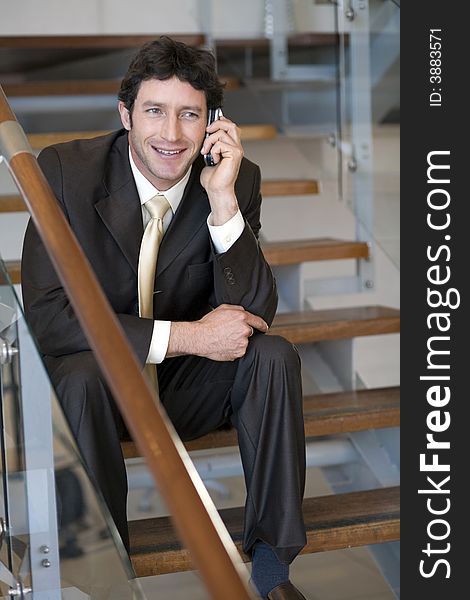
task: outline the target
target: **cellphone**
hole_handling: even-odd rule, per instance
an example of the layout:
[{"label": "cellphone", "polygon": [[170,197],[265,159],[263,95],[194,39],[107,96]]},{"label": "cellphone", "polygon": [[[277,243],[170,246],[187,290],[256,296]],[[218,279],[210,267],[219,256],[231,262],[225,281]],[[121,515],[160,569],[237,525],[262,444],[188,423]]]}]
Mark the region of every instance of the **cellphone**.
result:
[{"label": "cellphone", "polygon": [[[208,109],[208,120],[207,127],[212,123],[217,120],[222,116],[223,116],[221,108],[217,108],[213,109]],[[204,155],[204,159],[206,166],[215,166],[215,163],[211,153],[209,153]],[[209,133],[206,133],[206,137],[208,137]]]}]

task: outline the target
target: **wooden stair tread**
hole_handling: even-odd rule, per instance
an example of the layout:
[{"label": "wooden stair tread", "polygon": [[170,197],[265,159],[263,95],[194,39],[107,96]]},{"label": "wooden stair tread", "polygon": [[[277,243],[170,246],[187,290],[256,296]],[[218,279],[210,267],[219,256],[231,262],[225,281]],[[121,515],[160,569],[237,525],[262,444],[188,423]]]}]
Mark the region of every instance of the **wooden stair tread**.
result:
[{"label": "wooden stair tread", "polygon": [[121,79],[80,79],[76,80],[71,80],[27,81],[6,83],[2,86],[5,93],[8,98],[22,96],[32,97],[37,96],[76,95],[117,94],[120,87]]},{"label": "wooden stair tread", "polygon": [[[273,196],[296,195],[305,195],[318,194],[320,190],[319,182],[316,180],[305,180],[299,179],[295,180],[287,179],[279,180],[263,180],[261,183],[261,192],[264,197]],[[0,195],[0,213],[15,212],[22,212],[26,211],[26,207],[22,198],[20,195]],[[325,239],[325,244],[332,244]],[[271,243],[278,245],[282,243],[281,242]],[[292,242],[282,242],[285,245]],[[309,242],[306,240],[298,243]]]},{"label": "wooden stair tread", "polygon": [[[289,35],[288,42],[290,46],[305,46],[312,47],[335,46],[338,42],[338,34],[318,32],[320,33],[293,33]],[[243,48],[247,47],[256,48],[264,48],[269,49],[271,40],[265,37],[256,37],[254,38],[216,38],[215,43],[218,48]]]},{"label": "wooden stair tread", "polygon": [[[311,261],[346,259],[364,259],[368,257],[368,245],[364,242],[337,240],[329,238],[302,240],[279,242],[262,243],[263,252],[269,264],[275,266],[294,264]],[[26,209],[18,197],[6,197],[4,204],[5,212],[19,210],[21,205],[26,212]],[[9,261],[8,266],[15,274],[15,283],[19,283],[20,265],[19,261]]]},{"label": "wooden stair tread", "polygon": [[266,124],[254,124],[250,125],[240,125],[241,135],[241,140],[262,140],[273,139],[277,137],[277,129],[274,125]]},{"label": "wooden stair tread", "polygon": [[[96,49],[107,49],[140,48],[144,43],[155,40],[160,35],[132,34],[97,34],[95,35],[30,35],[4,36],[0,37],[0,48],[17,49]],[[183,42],[189,45],[199,46],[205,43],[205,37],[201,34],[168,34],[172,39]]]},{"label": "wooden stair tread", "polygon": [[[392,333],[398,333],[400,329],[400,311],[396,309],[380,306],[366,306],[335,309],[302,311],[303,312],[277,314],[267,335],[281,335],[293,343],[307,343],[327,340]],[[17,284],[21,282],[20,274],[21,266],[19,261],[6,261],[5,263],[13,283]]]},{"label": "wooden stair tread", "polygon": [[[110,132],[109,130],[101,130],[97,131],[84,131],[62,132],[41,133],[27,134],[29,142],[34,149],[41,149],[47,146],[54,144],[71,141],[77,139],[88,139],[104,135]],[[277,137],[277,130],[275,126],[267,124],[240,125],[241,134],[242,140],[249,140],[272,139]]]},{"label": "wooden stair tread", "polygon": [[[367,258],[369,250],[367,244],[363,242],[340,240],[335,240],[331,238],[322,238],[309,240],[297,240],[282,242],[266,242],[262,243],[263,252],[269,264],[273,266],[296,264],[303,262],[312,261]],[[0,212],[26,212],[26,208],[20,196],[4,196],[0,201]],[[7,268],[11,275],[13,283],[20,283],[21,266],[20,261],[6,261]]]},{"label": "wooden stair tread", "polygon": [[281,335],[293,343],[307,343],[328,340],[399,332],[400,323],[399,310],[381,306],[366,306],[364,307],[357,307],[299,312],[295,313],[281,313],[276,316],[268,334]]},{"label": "wooden stair tread", "polygon": [[[0,48],[17,49],[80,49],[99,49],[138,48],[146,42],[155,40],[160,34],[149,35],[145,34],[92,34],[90,35],[16,35],[0,37]],[[289,44],[299,46],[330,46],[338,44],[338,37],[336,33],[297,33],[289,36]],[[263,35],[255,38],[218,38],[214,40],[217,47],[223,48],[252,47],[269,47],[271,41]],[[199,46],[205,44],[205,38],[203,34],[168,33],[171,38],[190,45]]]},{"label": "wooden stair tread", "polygon": [[7,260],[9,261],[4,261],[5,266],[8,274],[13,285],[14,284],[21,284],[21,262],[19,261]]},{"label": "wooden stair tread", "polygon": [[[3,89],[7,97],[16,97],[20,96],[31,97],[39,96],[76,95],[87,95],[108,94],[117,95],[121,84],[122,78],[116,78],[114,79],[84,79],[62,80],[49,80],[27,81],[7,83],[3,84]],[[240,87],[240,83],[239,79],[229,76],[220,76],[221,81],[225,83],[225,90],[236,89]]]},{"label": "wooden stair tread", "polygon": [[369,253],[369,248],[367,242],[341,240],[330,238],[317,238],[319,239],[285,241],[277,242],[264,242],[262,245],[263,252],[270,265],[282,265],[293,264],[310,261],[341,259],[356,258],[368,259]]},{"label": "wooden stair tread", "polygon": [[[305,434],[307,438],[349,432],[399,426],[400,420],[400,387],[385,388],[369,389],[347,392],[311,395],[304,397],[304,412]],[[233,427],[214,431],[197,439],[185,442],[185,446],[188,451],[238,446],[236,431]],[[135,458],[142,455],[133,441],[124,441],[121,445],[125,458]]]},{"label": "wooden stair tread", "polygon": [[[307,535],[307,544],[301,553],[310,553],[399,540],[400,533],[399,487],[393,487],[304,499],[303,509]],[[169,517],[160,517],[129,522],[131,546],[131,558],[137,576],[142,577],[193,569],[188,551],[182,548],[175,534]],[[243,530],[243,508],[232,508],[219,511],[221,516],[244,561],[250,560],[241,550]]]},{"label": "wooden stair tread", "polygon": [[2,195],[0,198],[0,213],[17,212],[25,212],[27,209],[23,199],[20,195]]},{"label": "wooden stair tread", "polygon": [[89,139],[110,133],[110,130],[97,130],[93,131],[84,131],[62,132],[27,134],[27,138],[33,149],[39,150],[47,146],[54,144],[67,142],[78,139]]},{"label": "wooden stair tread", "polygon": [[[139,49],[144,43],[152,41],[158,38],[159,34],[100,34],[86,35],[12,35],[0,36],[0,73],[6,75],[2,82],[17,80],[18,75],[22,75],[26,72],[58,65],[64,65],[69,61],[98,58],[102,56],[129,50]],[[168,33],[172,38],[192,46],[199,47],[205,44],[205,35],[198,33]],[[126,68],[126,60],[122,68]]]},{"label": "wooden stair tread", "polygon": [[399,426],[400,420],[400,387],[387,387],[385,388],[374,388],[345,392],[311,395],[304,397],[304,409],[305,431],[306,437],[330,435],[348,432]]},{"label": "wooden stair tread", "polygon": [[315,194],[319,193],[320,189],[318,180],[310,179],[270,179],[262,181],[261,191],[264,196],[289,196]]}]

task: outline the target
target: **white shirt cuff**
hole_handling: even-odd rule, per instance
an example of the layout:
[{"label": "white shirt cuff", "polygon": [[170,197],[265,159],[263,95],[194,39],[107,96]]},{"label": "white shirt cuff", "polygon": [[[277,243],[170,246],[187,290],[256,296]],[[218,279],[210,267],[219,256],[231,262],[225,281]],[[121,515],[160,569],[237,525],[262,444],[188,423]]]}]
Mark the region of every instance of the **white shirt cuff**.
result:
[{"label": "white shirt cuff", "polygon": [[237,240],[241,235],[244,229],[245,225],[244,219],[239,209],[236,214],[228,221],[222,225],[218,226],[211,225],[212,213],[208,215],[207,223],[210,235],[217,253],[219,254],[227,251]]},{"label": "white shirt cuff", "polygon": [[171,325],[171,321],[155,320],[149,351],[146,363],[159,364],[164,360],[168,349]]}]

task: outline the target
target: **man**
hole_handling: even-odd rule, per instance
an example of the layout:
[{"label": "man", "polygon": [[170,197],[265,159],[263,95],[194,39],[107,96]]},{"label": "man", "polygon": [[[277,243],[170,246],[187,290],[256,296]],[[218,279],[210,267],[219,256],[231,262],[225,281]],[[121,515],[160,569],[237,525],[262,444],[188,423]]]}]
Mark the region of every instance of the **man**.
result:
[{"label": "man", "polygon": [[[247,489],[244,548],[253,558],[252,579],[263,599],[304,598],[289,581],[289,564],[306,543],[301,507],[305,474],[305,452],[299,358],[293,346],[281,338],[266,335],[278,302],[274,280],[257,241],[260,224],[260,169],[243,157],[239,128],[224,116],[207,127],[208,110],[222,105],[222,87],[216,75],[214,56],[164,37],[143,47],[132,62],[119,91],[119,112],[124,129],[103,137],[55,145],[44,150],[38,159],[142,366],[156,365],[161,400],[182,440],[193,439],[230,422],[237,429]],[[126,510],[127,480],[120,445],[123,424],[87,342],[32,224],[28,226],[23,249],[23,296],[27,318],[38,339],[45,363],[93,480],[99,487],[128,549]],[[164,235],[159,248],[153,292],[153,313],[149,319],[141,316],[138,294],[141,242],[150,215],[144,203],[163,193],[169,205],[163,219]],[[211,152],[215,166],[204,167],[203,156]]]}]

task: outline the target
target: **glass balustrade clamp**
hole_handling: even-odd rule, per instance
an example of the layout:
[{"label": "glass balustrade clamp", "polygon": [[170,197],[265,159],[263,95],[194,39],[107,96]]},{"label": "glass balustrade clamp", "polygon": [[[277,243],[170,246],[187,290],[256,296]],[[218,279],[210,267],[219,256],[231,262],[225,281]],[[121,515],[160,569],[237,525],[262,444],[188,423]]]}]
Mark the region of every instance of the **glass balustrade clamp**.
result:
[{"label": "glass balustrade clamp", "polygon": [[18,353],[18,349],[12,345],[9,341],[1,337],[0,338],[0,364],[3,365],[12,363],[13,357]]}]

